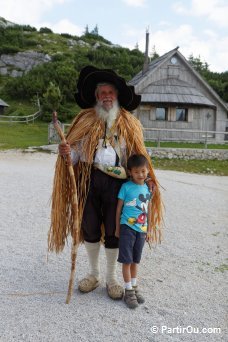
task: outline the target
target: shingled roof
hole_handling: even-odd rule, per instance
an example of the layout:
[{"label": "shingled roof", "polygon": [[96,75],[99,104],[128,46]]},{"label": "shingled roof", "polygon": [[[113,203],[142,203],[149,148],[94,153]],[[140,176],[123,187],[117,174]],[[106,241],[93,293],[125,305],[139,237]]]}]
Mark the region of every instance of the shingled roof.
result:
[{"label": "shingled roof", "polygon": [[5,107],[9,107],[9,105],[7,103],[0,99],[0,106]]},{"label": "shingled roof", "polygon": [[211,101],[198,91],[197,89],[186,82],[175,78],[169,78],[167,79],[163,79],[153,83],[147,87],[143,90],[141,102],[166,103],[184,104],[213,107],[216,106]]}]

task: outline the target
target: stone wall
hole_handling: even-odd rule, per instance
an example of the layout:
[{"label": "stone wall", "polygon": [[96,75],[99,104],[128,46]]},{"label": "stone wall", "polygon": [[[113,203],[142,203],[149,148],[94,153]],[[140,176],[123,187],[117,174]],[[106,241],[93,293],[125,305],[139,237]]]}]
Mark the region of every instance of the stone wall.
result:
[{"label": "stone wall", "polygon": [[149,154],[153,157],[156,157],[161,159],[165,158],[172,159],[180,159],[191,160],[195,159],[200,160],[214,159],[221,160],[228,160],[228,149],[212,149],[214,150],[208,149],[196,149],[166,148],[149,148],[148,146],[147,150]]}]

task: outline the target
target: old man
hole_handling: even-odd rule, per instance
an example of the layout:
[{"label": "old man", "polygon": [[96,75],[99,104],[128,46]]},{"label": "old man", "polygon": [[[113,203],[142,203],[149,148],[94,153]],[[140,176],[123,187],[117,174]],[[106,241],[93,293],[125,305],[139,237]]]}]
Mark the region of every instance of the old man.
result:
[{"label": "old man", "polygon": [[[107,263],[106,272],[106,287],[108,295],[113,299],[121,299],[124,292],[123,288],[119,284],[116,277],[116,271],[118,251],[118,240],[115,236],[115,220],[117,200],[117,195],[122,184],[127,177],[126,172],[126,161],[129,156],[134,153],[144,154],[148,159],[149,165],[149,175],[156,187],[152,204],[152,226],[155,232],[155,226],[161,222],[161,202],[159,188],[153,169],[150,158],[147,153],[144,144],[141,124],[130,112],[138,107],[141,97],[135,93],[133,86],[128,86],[125,81],[112,70],[108,69],[99,69],[92,66],[87,66],[80,71],[75,98],[77,103],[82,109],[73,122],[67,135],[67,143],[59,146],[60,157],[57,162],[53,193],[54,200],[52,206],[52,210],[60,212],[58,219],[53,218],[49,238],[49,249],[58,251],[62,250],[72,225],[72,215],[69,205],[69,178],[63,157],[70,152],[73,160],[77,190],[79,201],[78,205],[81,236],[81,241],[84,241],[90,267],[90,272],[79,283],[78,289],[84,293],[92,291],[100,284],[101,279],[99,263],[99,254],[102,240],[104,245]],[[61,197],[57,193],[61,188]]]}]

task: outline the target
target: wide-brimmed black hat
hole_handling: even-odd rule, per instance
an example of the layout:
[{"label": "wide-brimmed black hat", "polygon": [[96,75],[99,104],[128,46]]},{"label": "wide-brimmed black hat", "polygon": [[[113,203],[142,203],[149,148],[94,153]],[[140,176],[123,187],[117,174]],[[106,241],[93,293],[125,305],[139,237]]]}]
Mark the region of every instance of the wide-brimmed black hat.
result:
[{"label": "wide-brimmed black hat", "polygon": [[118,100],[120,105],[127,110],[131,111],[137,108],[140,103],[141,99],[141,95],[137,95],[134,90],[134,86],[128,86],[123,78],[117,75],[113,70],[109,69],[99,69],[93,66],[86,66],[81,70],[78,81],[77,86],[77,91],[75,94],[75,98],[77,103],[82,109],[89,108],[94,106],[96,102],[95,94],[95,90],[98,83],[104,83],[106,82],[112,84],[117,88],[118,92]]}]

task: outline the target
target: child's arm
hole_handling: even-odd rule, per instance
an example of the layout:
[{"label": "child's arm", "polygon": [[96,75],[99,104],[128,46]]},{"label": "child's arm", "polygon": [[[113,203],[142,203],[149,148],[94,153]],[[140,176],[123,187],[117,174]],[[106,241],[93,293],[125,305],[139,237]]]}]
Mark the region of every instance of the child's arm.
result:
[{"label": "child's arm", "polygon": [[120,218],[122,210],[123,204],[124,203],[123,200],[119,199],[118,200],[116,212],[116,228],[115,235],[118,239],[119,238],[120,232]]}]

